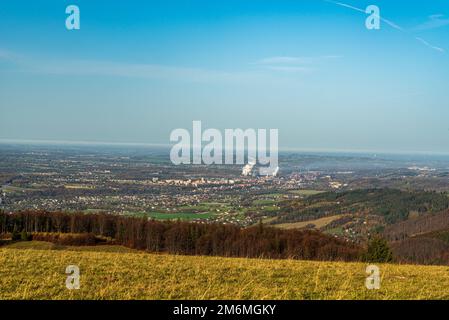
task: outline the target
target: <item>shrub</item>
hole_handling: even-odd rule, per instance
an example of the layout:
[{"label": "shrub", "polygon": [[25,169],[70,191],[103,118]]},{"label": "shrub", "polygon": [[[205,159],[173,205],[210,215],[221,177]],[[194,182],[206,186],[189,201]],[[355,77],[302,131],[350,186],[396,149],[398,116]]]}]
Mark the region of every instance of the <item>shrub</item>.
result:
[{"label": "shrub", "polygon": [[21,239],[21,235],[20,234],[17,230],[15,227],[11,235],[11,240],[14,241],[19,241]]},{"label": "shrub", "polygon": [[382,263],[391,262],[393,259],[393,255],[391,250],[386,240],[379,237],[375,237],[369,241],[367,249],[364,260],[368,262],[375,262]]},{"label": "shrub", "polygon": [[22,230],[21,234],[20,235],[20,240],[25,241],[31,241],[32,239],[32,235],[27,233],[25,230]]},{"label": "shrub", "polygon": [[78,246],[90,245],[94,245],[100,242],[104,242],[104,240],[97,237],[91,233],[77,234],[47,233],[34,233],[32,236],[33,240],[50,242],[61,245]]}]

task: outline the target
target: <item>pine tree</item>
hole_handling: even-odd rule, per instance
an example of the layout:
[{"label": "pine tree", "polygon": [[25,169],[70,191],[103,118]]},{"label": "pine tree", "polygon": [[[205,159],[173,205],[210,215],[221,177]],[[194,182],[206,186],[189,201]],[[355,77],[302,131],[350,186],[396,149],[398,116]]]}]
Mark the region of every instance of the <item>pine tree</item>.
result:
[{"label": "pine tree", "polygon": [[20,239],[23,241],[28,241],[30,240],[30,236],[28,234],[25,230],[26,229],[23,229],[20,235]]},{"label": "pine tree", "polygon": [[388,245],[387,241],[384,239],[379,237],[375,237],[369,241],[367,249],[364,260],[368,262],[375,262],[382,263],[391,262],[393,259],[393,255],[391,250]]},{"label": "pine tree", "polygon": [[17,226],[15,224],[14,227],[11,237],[12,242],[13,241],[17,241],[21,239],[21,235],[20,234],[17,230]]}]

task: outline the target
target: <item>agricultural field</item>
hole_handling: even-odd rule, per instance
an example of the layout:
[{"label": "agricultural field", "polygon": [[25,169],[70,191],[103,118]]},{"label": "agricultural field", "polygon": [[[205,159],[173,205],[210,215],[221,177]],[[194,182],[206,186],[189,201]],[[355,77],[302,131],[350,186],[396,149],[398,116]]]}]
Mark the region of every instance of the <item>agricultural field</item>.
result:
[{"label": "agricultural field", "polygon": [[308,196],[315,195],[326,192],[324,191],[315,190],[305,189],[302,189],[298,190],[293,190],[289,191],[290,193],[303,196]]},{"label": "agricultural field", "polygon": [[206,202],[196,205],[185,205],[167,209],[159,208],[155,210],[147,211],[128,211],[124,213],[131,216],[151,218],[158,220],[184,220],[188,221],[191,220],[214,219],[229,213],[235,213],[235,209],[227,203],[211,202]]},{"label": "agricultural field", "polygon": [[288,223],[282,224],[275,224],[274,226],[279,228],[290,229],[311,227],[319,229],[325,227],[331,223],[332,222],[342,217],[342,215],[336,215],[334,216],[330,216],[317,219],[299,222]]},{"label": "agricultural field", "polygon": [[[0,248],[0,299],[449,299],[449,267],[437,266],[423,266],[388,264],[378,264],[381,275],[381,289],[368,290],[365,286],[367,264],[361,263],[325,262],[286,260],[274,260],[150,254],[117,246],[69,247],[36,241],[11,244]],[[79,265],[81,276],[79,290],[68,290],[65,285],[66,277],[65,270],[68,265]]]},{"label": "agricultural field", "polygon": [[202,219],[206,219],[210,218],[214,216],[214,214],[206,212],[202,213],[166,213],[154,212],[150,212],[146,214],[148,217],[153,218],[157,220],[178,220],[176,219],[185,220]]}]

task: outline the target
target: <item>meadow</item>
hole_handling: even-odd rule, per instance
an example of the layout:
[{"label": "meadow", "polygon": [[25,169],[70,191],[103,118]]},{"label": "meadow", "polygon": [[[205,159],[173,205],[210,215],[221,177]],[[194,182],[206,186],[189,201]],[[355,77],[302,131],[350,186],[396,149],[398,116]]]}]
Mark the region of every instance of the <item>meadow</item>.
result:
[{"label": "meadow", "polygon": [[[33,241],[16,243],[0,247],[0,299],[449,299],[449,266],[425,266],[386,264],[378,264],[381,274],[381,289],[368,290],[365,285],[367,263],[326,262],[289,260],[277,260],[153,254],[117,246],[77,247],[67,247],[44,242]],[[68,290],[65,285],[66,277],[65,270],[68,265],[79,265],[81,276],[79,290]]]}]

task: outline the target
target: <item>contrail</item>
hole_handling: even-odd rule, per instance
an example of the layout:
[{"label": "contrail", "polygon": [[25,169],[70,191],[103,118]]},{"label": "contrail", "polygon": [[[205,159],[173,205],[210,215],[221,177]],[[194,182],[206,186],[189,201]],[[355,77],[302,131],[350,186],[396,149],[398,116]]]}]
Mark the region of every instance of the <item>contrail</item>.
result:
[{"label": "contrail", "polygon": [[[329,0],[323,0],[326,2],[336,5],[354,10],[366,14],[366,11],[362,9],[345,3]],[[437,51],[444,53],[446,51],[442,48],[435,46],[432,45],[425,40],[421,38],[417,37],[415,37],[415,39],[425,46]],[[405,33],[407,33],[407,31],[395,23],[390,20],[378,16],[379,19],[387,24],[393,28]]]},{"label": "contrail", "polygon": [[428,43],[428,42],[421,38],[417,37],[416,36],[416,40],[420,41],[422,43],[426,46],[428,46],[428,47],[441,52],[445,52],[446,51],[442,48],[435,46],[432,45]]},{"label": "contrail", "polygon": [[[323,0],[325,1],[333,4],[351,9],[357,11],[361,12],[365,14],[366,12],[366,11],[360,8],[355,7],[351,5],[346,4],[341,2],[338,2],[330,0]],[[377,16],[380,20],[386,23],[397,30],[404,31],[404,29],[393,22],[387,19]]]}]

